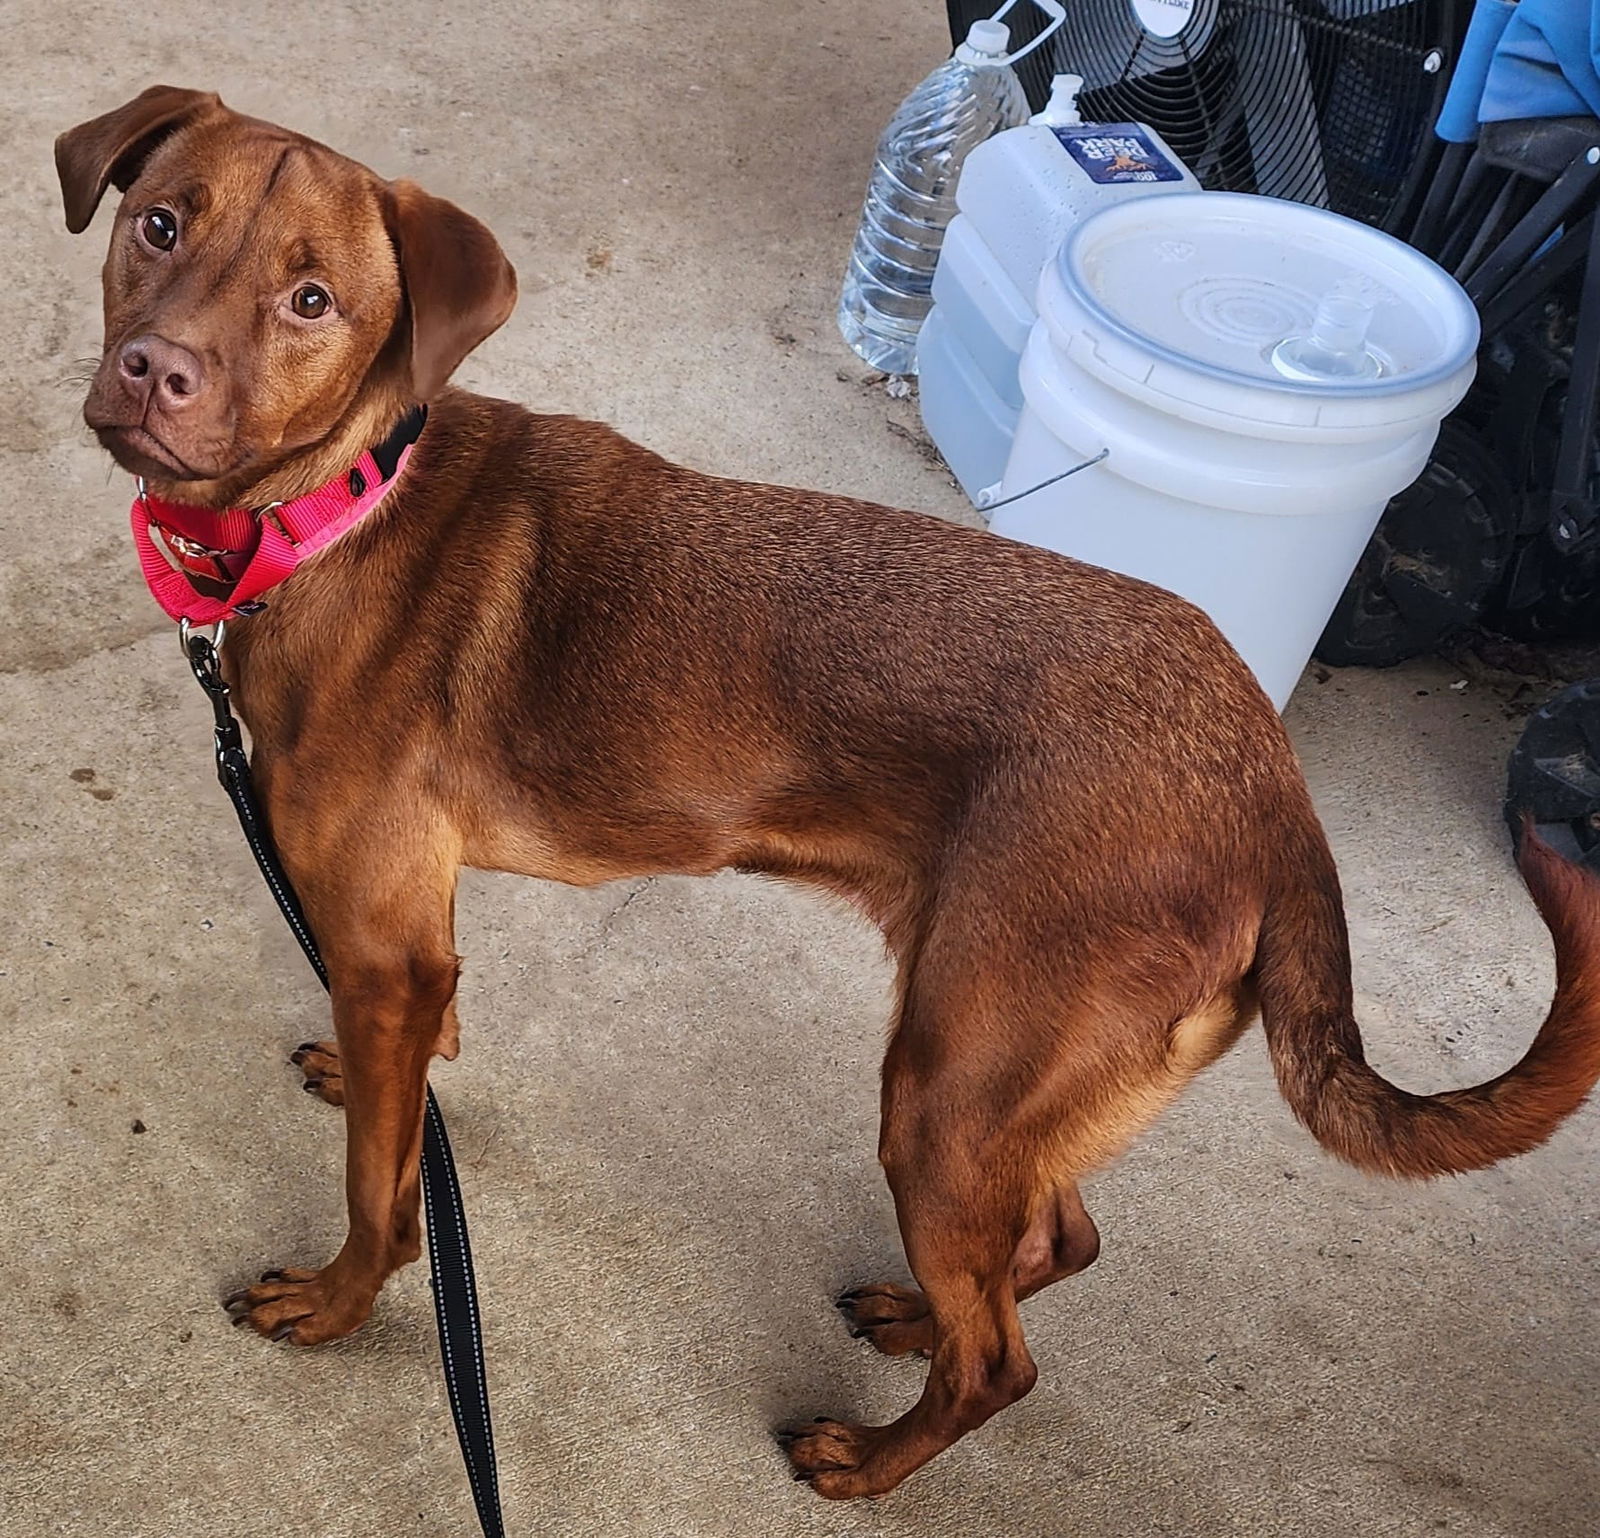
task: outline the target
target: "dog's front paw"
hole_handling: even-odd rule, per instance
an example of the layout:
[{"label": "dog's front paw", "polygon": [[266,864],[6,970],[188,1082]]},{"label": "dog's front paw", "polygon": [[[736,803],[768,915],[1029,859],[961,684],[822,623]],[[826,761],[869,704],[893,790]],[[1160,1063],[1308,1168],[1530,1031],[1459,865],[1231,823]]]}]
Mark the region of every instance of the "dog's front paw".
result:
[{"label": "dog's front paw", "polygon": [[372,1297],[361,1298],[331,1285],[326,1271],[286,1269],[265,1272],[257,1285],[234,1293],[223,1302],[235,1326],[247,1325],[273,1341],[286,1340],[298,1345],[316,1345],[351,1333],[367,1320],[371,1310]]},{"label": "dog's front paw", "polygon": [[301,1069],[304,1078],[303,1089],[335,1107],[343,1107],[344,1094],[340,1059],[337,1044],[331,1041],[304,1042],[290,1055],[290,1061]]},{"label": "dog's front paw", "polygon": [[856,1425],[819,1417],[812,1422],[783,1427],[777,1434],[793,1467],[795,1479],[809,1482],[818,1493],[833,1500],[886,1493],[887,1485],[880,1490],[861,1470],[883,1436],[883,1428]]}]

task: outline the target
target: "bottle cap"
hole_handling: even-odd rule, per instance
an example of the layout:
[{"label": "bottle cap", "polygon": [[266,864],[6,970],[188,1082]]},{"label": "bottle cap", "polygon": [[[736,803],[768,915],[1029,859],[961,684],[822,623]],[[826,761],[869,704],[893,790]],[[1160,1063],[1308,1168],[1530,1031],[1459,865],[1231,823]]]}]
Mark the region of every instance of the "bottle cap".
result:
[{"label": "bottle cap", "polygon": [[974,53],[989,56],[1000,56],[1005,54],[1010,42],[1010,30],[1005,24],[991,19],[984,19],[973,22],[963,46]]}]

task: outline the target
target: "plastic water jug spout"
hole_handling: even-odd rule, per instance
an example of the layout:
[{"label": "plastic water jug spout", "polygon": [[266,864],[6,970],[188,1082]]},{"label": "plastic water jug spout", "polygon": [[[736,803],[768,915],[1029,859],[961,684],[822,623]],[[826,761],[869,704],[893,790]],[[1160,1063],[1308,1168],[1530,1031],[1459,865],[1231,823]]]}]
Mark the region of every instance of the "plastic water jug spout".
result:
[{"label": "plastic water jug spout", "polygon": [[1384,372],[1380,358],[1367,346],[1367,337],[1375,311],[1373,305],[1358,295],[1337,291],[1325,295],[1318,305],[1309,334],[1282,339],[1272,351],[1271,362],[1279,374],[1290,380],[1313,383],[1373,380]]},{"label": "plastic water jug spout", "polygon": [[1085,84],[1084,78],[1076,74],[1064,73],[1053,76],[1050,96],[1045,108],[1031,118],[1030,122],[1050,127],[1081,127],[1083,120],[1078,105],[1078,97]]}]

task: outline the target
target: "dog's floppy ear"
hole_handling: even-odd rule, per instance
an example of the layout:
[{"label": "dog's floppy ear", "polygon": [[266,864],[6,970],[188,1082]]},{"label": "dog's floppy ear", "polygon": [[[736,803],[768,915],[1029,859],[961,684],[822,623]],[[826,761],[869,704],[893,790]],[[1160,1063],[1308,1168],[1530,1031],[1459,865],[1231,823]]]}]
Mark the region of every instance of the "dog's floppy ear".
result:
[{"label": "dog's floppy ear", "polygon": [[432,196],[407,179],[389,185],[389,224],[400,267],[407,309],[411,387],[415,400],[426,401],[439,391],[467,355],[506,321],[516,304],[517,276],[489,228],[448,201]]},{"label": "dog's floppy ear", "polygon": [[67,229],[79,234],[88,226],[108,184],[124,192],[136,180],[146,159],[163,138],[203,113],[222,107],[218,95],[173,87],[155,85],[121,107],[61,134],[55,142],[55,159],[63,195]]}]

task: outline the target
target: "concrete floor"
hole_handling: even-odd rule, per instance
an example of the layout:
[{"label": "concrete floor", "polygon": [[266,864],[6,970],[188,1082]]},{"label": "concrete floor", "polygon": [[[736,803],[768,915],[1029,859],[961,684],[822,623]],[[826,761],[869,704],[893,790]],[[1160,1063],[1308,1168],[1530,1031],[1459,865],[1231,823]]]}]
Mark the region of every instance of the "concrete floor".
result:
[{"label": "concrete floor", "polygon": [[[80,241],[64,234],[49,158],[52,135],[157,80],[207,87],[458,199],[493,223],[523,276],[517,316],[463,371],[467,384],[608,420],[660,450],[712,470],[842,490],[956,517],[965,506],[917,440],[914,408],[867,384],[835,336],[831,314],[873,138],[902,92],[944,51],[941,7],[865,0],[686,8],[653,0],[331,7],[292,0],[220,14],[195,0],[145,7],[11,0],[0,74],[8,276],[0,297],[0,1014],[14,1048],[1,1060],[0,1534],[221,1538],[468,1533],[470,1513],[440,1382],[424,1270],[397,1278],[360,1337],[306,1354],[230,1331],[217,1300],[265,1266],[323,1260],[341,1237],[339,1116],[304,1097],[284,1053],[323,1024],[323,1001],[269,908],[210,773],[205,705],[136,576],[126,538],[127,491],[79,426],[74,360],[95,351],[102,222]],[[836,1508],[790,1480],[769,1428],[791,1415],[893,1416],[918,1392],[919,1366],[881,1361],[845,1336],[828,1300],[844,1284],[902,1274],[891,1209],[874,1161],[875,1073],[889,982],[874,935],[804,894],[744,879],[665,880],[578,893],[473,875],[460,908],[466,1052],[437,1073],[474,1221],[511,1532],[552,1535],[914,1535],[1472,1535],[1580,1538],[1600,1530],[1600,1335],[1593,1327],[1600,1231],[1600,1113],[1585,1111],[1548,1148],[1509,1167],[1421,1190],[1374,1184],[1331,1164],[1290,1122],[1254,1036],[1088,1193],[1107,1240],[1101,1266],[1028,1306],[1039,1389],[882,1504]],[[1509,869],[1496,804],[1517,718],[1494,687],[1424,664],[1304,683],[1289,714],[1348,883],[1363,1018],[1376,1061],[1409,1085],[1432,1089],[1493,1074],[1524,1047],[1552,984],[1543,933]]]}]

